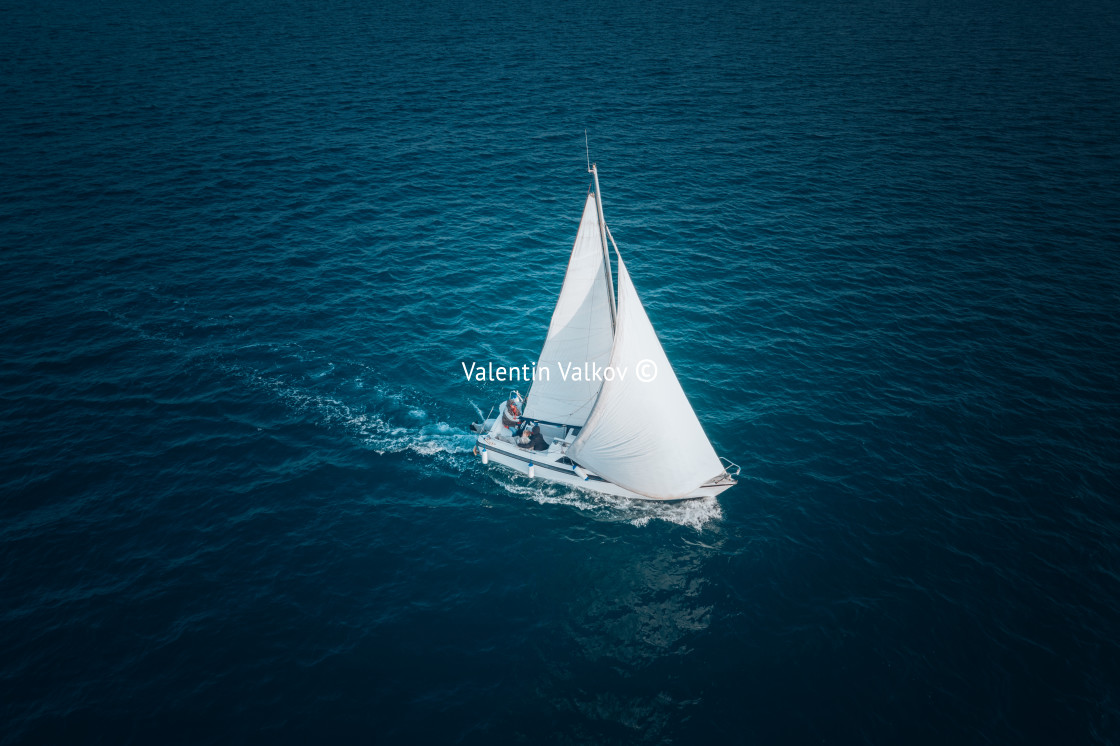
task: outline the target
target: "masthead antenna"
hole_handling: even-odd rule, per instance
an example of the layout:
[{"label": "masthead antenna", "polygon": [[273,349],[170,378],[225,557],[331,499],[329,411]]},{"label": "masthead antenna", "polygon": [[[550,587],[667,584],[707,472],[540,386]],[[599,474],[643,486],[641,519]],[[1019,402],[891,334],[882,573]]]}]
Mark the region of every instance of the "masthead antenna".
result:
[{"label": "masthead antenna", "polygon": [[589,148],[587,136],[587,131],[585,128],[585,148],[587,155],[588,172],[591,173],[591,166],[589,156]]}]

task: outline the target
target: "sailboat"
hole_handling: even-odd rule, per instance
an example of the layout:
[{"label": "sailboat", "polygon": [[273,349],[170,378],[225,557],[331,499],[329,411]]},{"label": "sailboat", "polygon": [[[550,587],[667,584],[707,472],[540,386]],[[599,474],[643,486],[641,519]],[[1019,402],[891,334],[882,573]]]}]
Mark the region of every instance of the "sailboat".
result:
[{"label": "sailboat", "polygon": [[[716,496],[737,483],[740,467],[716,455],[663,350],[603,216],[597,165],[588,163],[592,179],[561,290],[527,397],[514,390],[498,407],[498,416],[471,425],[477,435],[475,451],[484,465],[492,462],[536,478],[606,494],[644,500],[672,501]],[[613,278],[608,237],[617,261],[617,295]]]}]

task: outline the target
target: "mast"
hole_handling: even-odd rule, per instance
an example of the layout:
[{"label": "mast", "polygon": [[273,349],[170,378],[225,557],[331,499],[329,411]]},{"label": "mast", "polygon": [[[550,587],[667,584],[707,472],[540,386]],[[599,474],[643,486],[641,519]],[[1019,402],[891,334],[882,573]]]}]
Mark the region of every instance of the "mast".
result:
[{"label": "mast", "polygon": [[601,242],[606,270],[606,279],[608,286],[608,295],[612,324],[614,328],[617,313],[609,250],[608,247],[606,226],[603,212],[596,164],[591,164],[589,170],[592,174],[594,179],[596,202],[598,214]]}]

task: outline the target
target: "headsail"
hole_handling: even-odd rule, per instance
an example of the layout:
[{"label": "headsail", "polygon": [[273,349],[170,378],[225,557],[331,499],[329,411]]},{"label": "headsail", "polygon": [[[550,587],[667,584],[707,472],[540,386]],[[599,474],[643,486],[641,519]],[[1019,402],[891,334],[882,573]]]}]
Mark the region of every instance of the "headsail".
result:
[{"label": "headsail", "polygon": [[[605,366],[610,355],[613,337],[609,292],[595,196],[589,193],[567,269],[563,285],[537,365],[538,375],[531,388],[525,415],[529,419],[579,426],[585,424],[599,393],[601,381],[575,380],[571,374],[566,381],[559,371],[582,368],[585,362]],[[547,367],[549,376],[546,380],[539,372]]]},{"label": "headsail", "polygon": [[[614,341],[609,364],[618,371],[627,371],[624,379],[605,382],[592,412],[584,428],[567,452],[571,459],[616,484],[637,493],[656,499],[677,499],[686,497],[707,481],[723,473],[724,469],[676,377],[636,292],[620,255],[618,261],[618,311]],[[657,374],[652,381],[644,382],[638,376],[653,370],[646,361],[652,361]]]}]

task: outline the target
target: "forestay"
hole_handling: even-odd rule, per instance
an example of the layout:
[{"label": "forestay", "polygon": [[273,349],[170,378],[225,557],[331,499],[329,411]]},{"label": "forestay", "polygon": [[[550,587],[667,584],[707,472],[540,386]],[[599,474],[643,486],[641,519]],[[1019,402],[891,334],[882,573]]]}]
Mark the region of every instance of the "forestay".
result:
[{"label": "forestay", "polygon": [[[573,461],[626,489],[656,499],[677,499],[686,497],[703,484],[723,473],[724,469],[676,377],[644,309],[620,255],[618,261],[618,309],[614,342],[609,365],[619,371],[626,371],[625,378],[606,381],[585,427],[566,453]],[[646,360],[656,365],[656,378],[644,383],[637,375],[651,370]]]},{"label": "forestay", "polygon": [[[560,370],[571,371],[583,367],[585,362],[605,366],[610,356],[613,336],[607,275],[595,197],[589,193],[578,230],[560,295],[553,313],[548,333],[537,364],[537,376],[532,385],[525,415],[528,419],[579,426],[586,423],[603,381],[564,379]],[[547,368],[548,379],[540,372]]]}]

